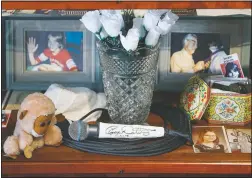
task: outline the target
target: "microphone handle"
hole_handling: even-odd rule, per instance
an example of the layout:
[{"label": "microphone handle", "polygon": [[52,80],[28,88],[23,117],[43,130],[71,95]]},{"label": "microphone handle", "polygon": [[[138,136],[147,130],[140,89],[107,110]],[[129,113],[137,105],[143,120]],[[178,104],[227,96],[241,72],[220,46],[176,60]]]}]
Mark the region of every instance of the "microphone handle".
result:
[{"label": "microphone handle", "polygon": [[162,127],[149,126],[139,125],[131,125],[115,124],[103,123],[101,122],[100,121],[98,129],[99,127],[98,137],[101,138],[152,138],[163,137],[165,133],[164,128]]},{"label": "microphone handle", "polygon": [[93,137],[98,138],[99,134],[99,127],[95,124],[87,124],[87,131],[88,129],[87,135],[88,133],[87,137]]}]

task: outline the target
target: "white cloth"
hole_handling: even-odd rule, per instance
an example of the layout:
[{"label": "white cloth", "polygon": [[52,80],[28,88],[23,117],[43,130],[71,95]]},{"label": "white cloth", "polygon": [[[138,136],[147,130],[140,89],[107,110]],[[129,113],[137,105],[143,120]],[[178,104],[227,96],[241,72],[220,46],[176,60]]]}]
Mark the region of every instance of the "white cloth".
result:
[{"label": "white cloth", "polygon": [[[89,112],[96,108],[105,108],[106,106],[106,98],[104,93],[97,93],[87,88],[83,87],[63,87],[62,85],[56,84],[51,84],[45,93],[46,96],[50,98],[53,102],[55,106],[56,110],[55,114],[60,114],[64,115],[67,120],[71,121],[75,121],[80,119]],[[100,116],[102,112],[101,111],[97,111],[89,116],[85,119],[83,121],[85,122],[96,121]]]},{"label": "white cloth", "polygon": [[215,54],[211,56],[211,63],[209,69],[209,73],[216,74],[222,74],[221,69],[221,68],[220,64],[223,63],[224,59],[223,61],[223,58],[228,55],[223,51],[220,51]]}]

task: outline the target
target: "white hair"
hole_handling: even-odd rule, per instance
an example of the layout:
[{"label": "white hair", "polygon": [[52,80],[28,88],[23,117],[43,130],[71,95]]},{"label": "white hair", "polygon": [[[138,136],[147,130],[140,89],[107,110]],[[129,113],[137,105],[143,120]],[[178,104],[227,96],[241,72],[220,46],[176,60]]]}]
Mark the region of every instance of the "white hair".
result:
[{"label": "white hair", "polygon": [[197,40],[197,38],[196,34],[187,34],[183,39],[182,43],[183,47],[184,47],[188,39],[192,39],[193,38]]}]

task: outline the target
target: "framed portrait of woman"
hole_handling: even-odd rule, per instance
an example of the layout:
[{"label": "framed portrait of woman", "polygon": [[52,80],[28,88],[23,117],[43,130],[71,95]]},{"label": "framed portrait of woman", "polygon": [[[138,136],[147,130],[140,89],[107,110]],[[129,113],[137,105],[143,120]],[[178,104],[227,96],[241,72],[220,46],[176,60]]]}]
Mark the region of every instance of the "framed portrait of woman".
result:
[{"label": "framed portrait of woman", "polygon": [[231,149],[228,141],[224,126],[193,126],[192,132],[192,136],[194,144],[193,147],[195,153],[231,153]]}]

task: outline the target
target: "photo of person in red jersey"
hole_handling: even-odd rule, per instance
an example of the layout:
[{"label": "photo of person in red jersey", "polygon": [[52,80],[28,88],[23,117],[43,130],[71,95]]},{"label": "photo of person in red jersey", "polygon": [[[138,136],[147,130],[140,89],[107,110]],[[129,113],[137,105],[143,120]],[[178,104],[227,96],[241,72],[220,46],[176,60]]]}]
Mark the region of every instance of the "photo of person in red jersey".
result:
[{"label": "photo of person in red jersey", "polygon": [[[41,53],[37,56],[35,56],[35,52],[36,52],[40,44],[36,44],[36,38],[32,37],[30,37],[29,36],[27,45],[28,57],[32,68],[29,70],[36,71],[78,71],[78,67],[75,62],[68,50],[64,48],[64,33],[60,32],[50,32],[48,35],[48,41],[47,45],[48,47],[44,49],[42,53]],[[49,61],[46,63],[42,63],[46,61]]]}]

